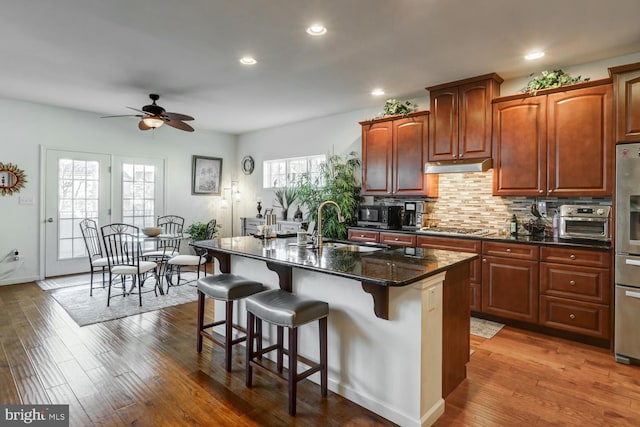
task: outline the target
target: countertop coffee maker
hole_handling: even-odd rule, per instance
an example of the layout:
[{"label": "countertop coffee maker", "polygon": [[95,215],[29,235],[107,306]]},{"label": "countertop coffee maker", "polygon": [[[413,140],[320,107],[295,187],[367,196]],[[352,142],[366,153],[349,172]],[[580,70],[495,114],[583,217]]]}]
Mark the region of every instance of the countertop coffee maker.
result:
[{"label": "countertop coffee maker", "polygon": [[422,215],[425,210],[425,202],[419,201],[415,201],[411,202],[404,202],[403,218],[403,222],[402,229],[409,230],[413,230],[420,229],[422,225]]}]

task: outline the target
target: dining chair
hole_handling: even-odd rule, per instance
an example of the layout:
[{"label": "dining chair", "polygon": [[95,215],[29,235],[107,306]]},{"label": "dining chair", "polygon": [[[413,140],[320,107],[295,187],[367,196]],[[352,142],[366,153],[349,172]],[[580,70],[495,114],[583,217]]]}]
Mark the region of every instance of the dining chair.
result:
[{"label": "dining chair", "polygon": [[99,231],[98,233],[97,223],[93,220],[87,218],[82,220],[79,224],[90,262],[90,273],[91,277],[90,282],[90,296],[92,296],[94,273],[98,268],[101,269],[102,275],[102,286],[104,289],[105,283],[105,275],[108,264],[107,258],[103,256],[102,246]]},{"label": "dining chair", "polygon": [[[194,247],[195,255],[179,254],[170,258],[167,262],[166,276],[167,280],[167,293],[170,286],[176,286],[180,285],[180,276],[182,267],[197,267],[197,276],[196,280],[200,278],[201,267],[204,265],[204,275],[206,278],[206,264],[208,260],[208,252],[206,249]],[[212,239],[215,233],[217,223],[216,219],[212,219],[207,224],[204,241]],[[174,284],[172,278],[175,272],[177,279],[176,285]]]},{"label": "dining chair", "polygon": [[[156,297],[159,284],[157,269],[157,262],[142,260],[140,232],[139,228],[132,225],[120,223],[115,223],[101,227],[106,257],[108,262],[109,280],[107,308],[110,304],[110,299],[117,296],[126,296],[133,293],[133,289],[137,286],[138,290],[139,304],[142,307],[142,288],[150,272],[155,278],[154,290]],[[122,284],[122,293],[112,296],[111,291],[115,277],[120,277]],[[127,291],[125,284],[126,276],[132,276],[132,287]],[[146,293],[151,291],[147,289]]]},{"label": "dining chair", "polygon": [[[167,260],[172,257],[179,254],[179,249],[180,239],[173,239],[164,238],[156,240],[155,248],[144,252],[142,256],[146,259],[160,261]],[[184,218],[176,215],[166,215],[157,217],[157,223],[156,225],[162,229],[161,235],[168,236],[172,235],[179,236],[183,234]]]}]

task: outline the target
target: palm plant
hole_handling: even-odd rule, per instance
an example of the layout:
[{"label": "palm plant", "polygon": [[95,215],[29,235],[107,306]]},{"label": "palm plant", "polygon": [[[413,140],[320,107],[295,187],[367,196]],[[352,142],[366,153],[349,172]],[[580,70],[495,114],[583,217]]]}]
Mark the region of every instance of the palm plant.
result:
[{"label": "palm plant", "polygon": [[348,233],[347,227],[356,223],[357,219],[357,208],[361,201],[361,188],[358,171],[361,166],[361,161],[357,152],[352,152],[344,159],[337,155],[332,155],[320,166],[320,174],[313,176],[309,173],[303,174],[299,179],[297,185],[299,202],[308,209],[308,220],[317,221],[317,210],[321,203],[327,200],[333,200],[338,204],[345,219],[344,223],[339,223],[337,210],[329,208],[323,214],[323,233],[325,237],[346,240]]},{"label": "palm plant", "polygon": [[286,220],[288,216],[288,211],[289,207],[293,204],[298,197],[299,189],[295,186],[286,186],[281,188],[274,191],[276,199],[274,201],[274,206],[282,208],[283,219]]}]

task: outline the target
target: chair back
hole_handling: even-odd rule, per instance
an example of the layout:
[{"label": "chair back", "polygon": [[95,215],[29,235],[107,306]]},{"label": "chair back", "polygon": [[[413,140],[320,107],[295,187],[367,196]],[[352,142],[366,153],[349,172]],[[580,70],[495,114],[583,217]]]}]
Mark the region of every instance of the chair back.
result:
[{"label": "chair back", "polygon": [[83,238],[88,255],[91,260],[103,257],[103,253],[100,236],[97,226],[97,223],[93,220],[86,218],[81,221],[79,225]]},{"label": "chair back", "polygon": [[216,219],[211,219],[207,224],[205,235],[205,240],[209,240],[212,239],[215,233],[216,226],[217,222]]},{"label": "chair back", "polygon": [[185,220],[184,218],[179,216],[173,215],[166,215],[164,216],[159,216],[157,219],[157,226],[162,228],[162,234],[182,234]]},{"label": "chair back", "polygon": [[138,227],[132,225],[121,223],[114,223],[101,227],[101,229],[108,263],[110,268],[116,265],[121,265],[134,266],[139,268],[141,251],[140,244],[140,232]]}]

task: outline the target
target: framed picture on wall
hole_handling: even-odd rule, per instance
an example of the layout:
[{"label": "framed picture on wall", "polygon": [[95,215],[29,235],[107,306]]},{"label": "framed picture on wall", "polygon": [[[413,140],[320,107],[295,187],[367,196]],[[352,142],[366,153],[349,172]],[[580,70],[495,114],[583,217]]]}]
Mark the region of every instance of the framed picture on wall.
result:
[{"label": "framed picture on wall", "polygon": [[222,174],[222,158],[208,157],[196,155],[193,155],[192,168],[192,195],[220,195],[221,191],[220,186],[220,182]]}]

